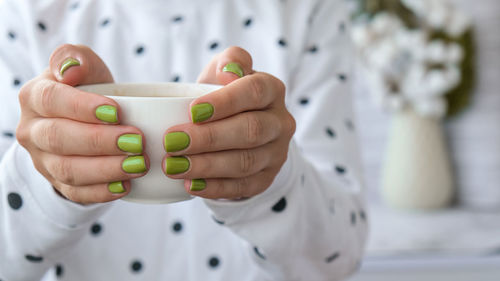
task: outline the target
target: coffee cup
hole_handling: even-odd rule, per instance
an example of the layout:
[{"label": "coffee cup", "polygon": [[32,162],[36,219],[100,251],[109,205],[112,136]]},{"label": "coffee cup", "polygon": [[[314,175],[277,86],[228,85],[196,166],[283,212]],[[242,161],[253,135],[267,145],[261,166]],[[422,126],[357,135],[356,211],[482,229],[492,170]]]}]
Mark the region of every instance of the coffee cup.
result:
[{"label": "coffee cup", "polygon": [[159,83],[155,84],[100,84],[80,86],[81,90],[106,96],[116,101],[121,108],[120,117],[120,124],[134,126],[143,132],[147,142],[144,151],[149,157],[150,168],[147,174],[143,177],[131,180],[132,187],[130,193],[122,199],[124,200],[138,203],[161,204],[188,200],[193,197],[184,190],[184,180],[167,178],[162,169],[162,161],[166,153],[164,148],[163,141],[164,132],[172,126],[190,122],[190,104],[196,98],[220,88],[220,86],[207,84],[173,83]]}]

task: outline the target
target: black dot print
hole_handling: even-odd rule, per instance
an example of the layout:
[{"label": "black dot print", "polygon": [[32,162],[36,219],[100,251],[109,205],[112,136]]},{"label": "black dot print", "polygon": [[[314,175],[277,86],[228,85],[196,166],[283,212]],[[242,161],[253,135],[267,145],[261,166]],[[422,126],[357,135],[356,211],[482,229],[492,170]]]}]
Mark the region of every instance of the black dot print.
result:
[{"label": "black dot print", "polygon": [[55,268],[55,272],[57,277],[59,278],[63,276],[64,270],[63,266],[61,264],[57,264]]},{"label": "black dot print", "polygon": [[337,173],[342,175],[346,173],[347,170],[346,169],[344,166],[337,165],[336,167],[335,165],[335,170]]},{"label": "black dot print", "polygon": [[341,255],[337,252],[335,253],[330,256],[329,256],[325,259],[326,263],[330,263],[337,259],[337,258]]},{"label": "black dot print", "polygon": [[218,48],[219,47],[219,43],[214,41],[215,42],[211,42],[209,46],[210,51],[211,50],[214,50]]},{"label": "black dot print", "polygon": [[336,133],[335,132],[332,128],[328,127],[327,127],[325,131],[327,132],[325,133],[329,136],[327,137],[334,138],[336,137]]},{"label": "black dot print", "polygon": [[22,197],[17,193],[13,192],[8,194],[8,202],[10,206],[13,210],[19,210],[22,206],[23,202]]},{"label": "black dot print", "polygon": [[70,10],[74,10],[78,9],[79,5],[79,2],[77,2],[73,3],[70,7]]},{"label": "black dot print", "polygon": [[316,46],[312,46],[310,47],[306,50],[310,53],[317,53],[318,51],[318,47]]},{"label": "black dot print", "polygon": [[172,18],[172,22],[177,23],[179,23],[183,21],[183,17],[179,15],[177,16],[176,16]]},{"label": "black dot print", "polygon": [[174,82],[180,82],[181,78],[179,75],[176,75],[172,77],[171,81]]},{"label": "black dot print", "polygon": [[272,207],[272,211],[277,212],[281,212],[286,208],[287,202],[285,197],[283,197]]},{"label": "black dot print", "polygon": [[8,34],[7,33],[9,39],[14,40],[15,40],[17,36],[15,35],[17,34],[12,31],[9,31]]},{"label": "black dot print", "polygon": [[366,215],[364,211],[362,209],[359,213],[359,218],[360,216],[361,220],[366,221]]},{"label": "black dot print", "polygon": [[301,176],[301,185],[304,186],[305,184],[305,176],[303,173]]},{"label": "black dot print", "polygon": [[344,82],[347,80],[347,75],[345,74],[338,74],[339,81],[340,79],[343,83]]},{"label": "black dot print", "polygon": [[217,219],[216,217],[212,215],[212,219],[218,224],[223,225],[225,224],[225,222]]},{"label": "black dot print", "polygon": [[47,29],[46,24],[40,21],[37,23],[38,28],[42,31],[46,31]]},{"label": "black dot print", "polygon": [[90,230],[92,235],[96,236],[100,234],[101,233],[103,228],[101,224],[97,223],[95,223],[91,226]]},{"label": "black dot print", "polygon": [[25,256],[26,260],[27,260],[34,263],[38,263],[43,262],[43,257],[39,256],[36,256],[28,254],[26,255]]},{"label": "black dot print", "polygon": [[143,46],[138,46],[135,51],[137,55],[142,55],[145,51],[145,47]]},{"label": "black dot print", "polygon": [[102,20],[100,24],[101,27],[105,27],[109,25],[111,21],[109,18],[105,18],[107,19]]},{"label": "black dot print", "polygon": [[351,212],[351,224],[354,225],[355,225],[357,220],[356,215],[356,213],[355,212]]},{"label": "black dot print", "polygon": [[258,248],[259,247],[254,247],[253,249],[255,254],[260,258],[264,260],[267,258],[262,254]]},{"label": "black dot print", "polygon": [[355,128],[353,122],[350,120],[345,120],[345,125],[347,129],[353,131]]},{"label": "black dot print", "polygon": [[307,98],[300,98],[299,101],[300,105],[303,105],[304,106],[309,104],[309,99]]},{"label": "black dot print", "polygon": [[246,27],[250,27],[252,25],[253,21],[253,20],[252,18],[249,18],[245,19],[243,24],[245,28]]},{"label": "black dot print", "polygon": [[217,268],[220,264],[220,261],[218,257],[214,256],[213,256],[209,258],[208,263],[209,267],[213,269]]},{"label": "black dot print", "polygon": [[180,233],[182,231],[183,227],[183,226],[181,222],[176,222],[172,225],[172,229],[174,233]]},{"label": "black dot print", "polygon": [[1,133],[3,134],[2,135],[7,138],[14,138],[14,134],[13,132],[5,131]]},{"label": "black dot print", "polygon": [[130,266],[132,271],[132,272],[137,273],[141,271],[143,267],[143,265],[141,261],[136,260],[132,262]]},{"label": "black dot print", "polygon": [[13,83],[13,86],[16,87],[20,86],[21,84],[21,80],[19,78],[15,78],[12,83]]},{"label": "black dot print", "polygon": [[286,47],[287,45],[287,43],[285,39],[284,38],[280,38],[278,41],[278,45],[282,47]]}]

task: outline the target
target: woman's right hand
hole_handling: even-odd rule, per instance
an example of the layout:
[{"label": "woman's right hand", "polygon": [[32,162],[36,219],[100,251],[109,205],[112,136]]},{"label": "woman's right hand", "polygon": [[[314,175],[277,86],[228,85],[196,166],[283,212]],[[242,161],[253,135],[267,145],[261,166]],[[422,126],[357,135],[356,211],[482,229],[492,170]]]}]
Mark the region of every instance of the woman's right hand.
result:
[{"label": "woman's right hand", "polygon": [[21,117],[16,134],[19,143],[28,150],[36,168],[53,186],[62,196],[72,201],[83,204],[106,202],[118,199],[130,192],[130,179],[145,175],[149,166],[147,157],[141,156],[144,146],[144,135],[139,129],[129,126],[119,125],[120,110],[118,104],[112,99],[96,94],[84,92],[73,87],[79,85],[113,82],[112,75],[104,63],[92,50],[84,46],[64,45],[54,51],[50,59],[50,68],[23,86],[19,94],[21,109]]}]

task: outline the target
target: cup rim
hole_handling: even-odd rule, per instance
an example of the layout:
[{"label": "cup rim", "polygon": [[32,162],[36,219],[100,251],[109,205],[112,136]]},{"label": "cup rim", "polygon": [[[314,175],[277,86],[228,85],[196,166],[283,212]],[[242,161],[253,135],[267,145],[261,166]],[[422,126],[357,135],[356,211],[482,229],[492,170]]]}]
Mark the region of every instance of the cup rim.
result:
[{"label": "cup rim", "polygon": [[97,87],[102,86],[104,87],[113,85],[122,87],[131,86],[135,87],[148,86],[155,86],[162,87],[170,85],[177,85],[181,84],[183,85],[200,86],[206,87],[210,89],[210,91],[204,94],[197,96],[172,97],[152,96],[132,96],[110,95],[101,95],[110,98],[118,98],[124,100],[152,99],[157,100],[175,100],[190,99],[194,99],[215,91],[220,89],[224,86],[220,85],[203,83],[194,83],[172,82],[166,82],[144,83],[130,83],[104,83],[92,84],[77,86],[76,88],[85,92],[87,87]]}]

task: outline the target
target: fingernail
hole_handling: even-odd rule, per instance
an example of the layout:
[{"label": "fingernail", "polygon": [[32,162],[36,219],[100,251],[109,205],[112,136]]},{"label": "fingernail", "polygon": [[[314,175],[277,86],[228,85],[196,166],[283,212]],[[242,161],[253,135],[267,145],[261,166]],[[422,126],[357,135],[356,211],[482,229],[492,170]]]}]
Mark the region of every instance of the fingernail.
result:
[{"label": "fingernail", "polygon": [[190,142],[190,136],[183,132],[171,132],[173,133],[166,134],[165,137],[164,143],[166,152],[175,152],[183,150],[189,146]]},{"label": "fingernail", "polygon": [[146,171],[147,169],[145,161],[144,156],[130,156],[123,161],[122,165],[122,169],[127,173],[142,173]]},{"label": "fingernail", "polygon": [[243,70],[239,64],[232,62],[233,63],[229,63],[223,68],[223,72],[230,72],[237,75],[240,78],[244,76]]},{"label": "fingernail", "polygon": [[119,182],[113,182],[108,184],[108,189],[111,193],[116,194],[124,193],[126,191],[121,181],[117,181]]},{"label": "fingernail", "polygon": [[201,191],[205,189],[206,187],[206,181],[203,179],[194,179],[192,180],[191,181],[190,190],[193,191]]},{"label": "fingernail", "polygon": [[73,58],[69,57],[71,58],[67,58],[62,64],[60,70],[60,74],[62,77],[66,70],[67,70],[71,67],[75,66],[79,66],[80,64],[80,63],[77,59]]},{"label": "fingernail", "polygon": [[125,152],[140,154],[143,150],[142,137],[140,134],[124,134],[119,137],[117,143],[119,149]]},{"label": "fingernail", "polygon": [[96,116],[99,120],[110,123],[116,123],[118,120],[117,115],[117,111],[115,107],[110,105],[101,105],[103,106],[99,106],[96,110]]},{"label": "fingernail", "polygon": [[212,116],[214,112],[214,108],[211,104],[207,103],[200,103],[202,104],[198,104],[191,107],[191,115],[193,123],[197,123],[202,122],[208,119]]},{"label": "fingernail", "polygon": [[186,172],[189,168],[190,164],[189,160],[185,157],[167,157],[165,161],[165,168],[166,174],[173,175],[182,173]]}]

